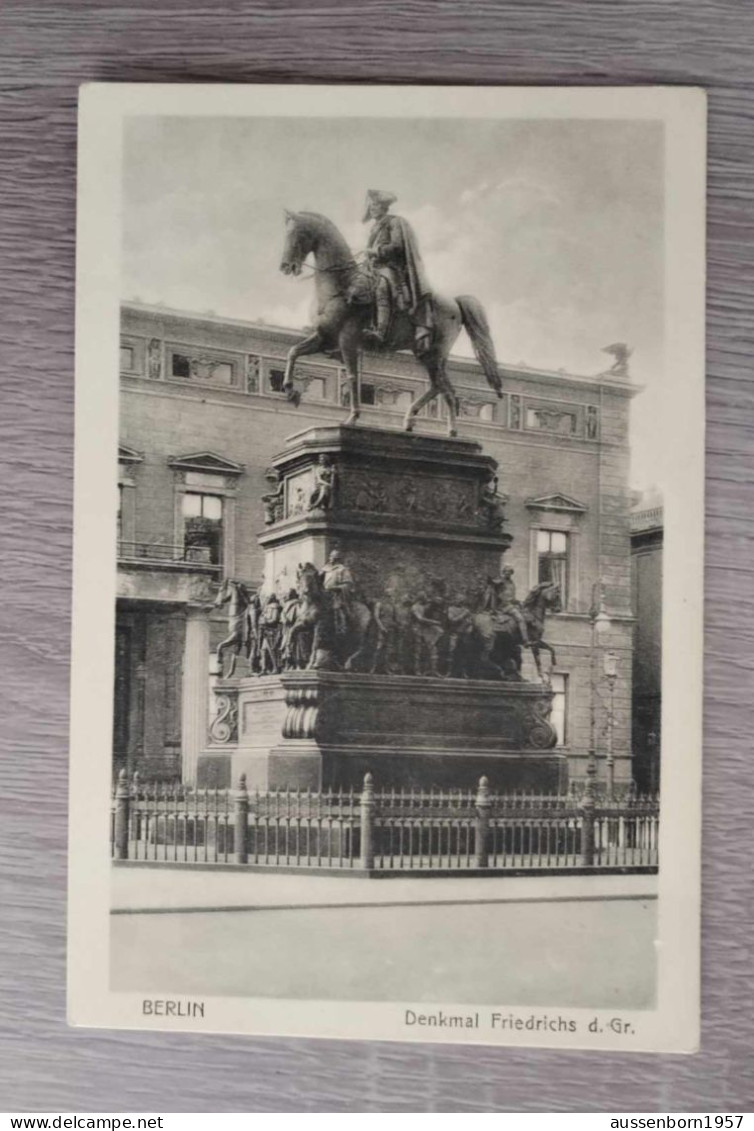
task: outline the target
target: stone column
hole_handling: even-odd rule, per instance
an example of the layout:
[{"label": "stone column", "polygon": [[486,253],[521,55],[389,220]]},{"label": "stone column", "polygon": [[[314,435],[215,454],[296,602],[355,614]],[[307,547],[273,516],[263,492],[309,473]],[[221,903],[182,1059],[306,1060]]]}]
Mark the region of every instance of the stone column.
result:
[{"label": "stone column", "polygon": [[186,624],[183,659],[181,738],[182,762],[182,778],[185,783],[194,783],[196,776],[197,757],[207,743],[208,710],[208,658],[210,642],[210,628],[207,612],[204,608],[188,606],[186,612]]}]

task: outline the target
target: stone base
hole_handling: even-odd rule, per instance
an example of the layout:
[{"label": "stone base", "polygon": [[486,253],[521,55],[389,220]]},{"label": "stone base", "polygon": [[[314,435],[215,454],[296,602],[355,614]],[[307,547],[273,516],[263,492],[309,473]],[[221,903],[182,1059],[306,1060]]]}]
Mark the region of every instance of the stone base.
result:
[{"label": "stone base", "polygon": [[341,672],[304,671],[238,680],[238,746],[231,752],[205,752],[200,759],[200,785],[236,784],[241,773],[246,773],[248,788],[360,788],[365,774],[371,771],[377,788],[475,788],[481,775],[487,775],[492,790],[534,790],[546,792],[567,788],[566,758],[552,749],[556,735],[547,719],[552,694],[542,685],[425,677],[390,676]]},{"label": "stone base", "polygon": [[212,749],[203,752],[197,757],[196,776],[196,788],[201,789],[225,789],[237,787],[241,771],[237,771],[233,764],[236,751],[236,747],[228,747],[220,751]]}]

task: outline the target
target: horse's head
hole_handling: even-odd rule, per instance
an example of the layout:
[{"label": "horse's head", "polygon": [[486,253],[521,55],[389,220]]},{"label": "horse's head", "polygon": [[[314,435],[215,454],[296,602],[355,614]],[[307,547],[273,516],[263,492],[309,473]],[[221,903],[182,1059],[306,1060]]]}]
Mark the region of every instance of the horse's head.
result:
[{"label": "horse's head", "polygon": [[543,616],[547,613],[558,613],[562,611],[562,599],[560,587],[557,583],[546,581],[538,584],[531,590],[523,602],[524,608],[536,616],[538,613]]},{"label": "horse's head", "polygon": [[314,248],[315,242],[311,226],[306,215],[285,210],[286,237],[280,269],[284,274],[298,276],[301,271],[303,263],[307,256]]},{"label": "horse's head", "polygon": [[219,587],[215,601],[215,606],[221,606],[227,602],[230,598],[229,585],[229,578],[224,578]]},{"label": "horse's head", "polygon": [[555,583],[550,583],[542,591],[542,601],[547,612],[558,613],[562,611],[562,598],[560,586]]},{"label": "horse's head", "polygon": [[220,606],[228,602],[237,602],[244,606],[248,605],[250,600],[250,596],[246,587],[242,582],[229,578],[225,578],[222,582],[216,598],[215,605]]},{"label": "horse's head", "polygon": [[315,566],[309,561],[298,566],[296,577],[297,581],[297,588],[302,597],[310,596],[315,597],[321,592],[322,586],[319,572]]}]

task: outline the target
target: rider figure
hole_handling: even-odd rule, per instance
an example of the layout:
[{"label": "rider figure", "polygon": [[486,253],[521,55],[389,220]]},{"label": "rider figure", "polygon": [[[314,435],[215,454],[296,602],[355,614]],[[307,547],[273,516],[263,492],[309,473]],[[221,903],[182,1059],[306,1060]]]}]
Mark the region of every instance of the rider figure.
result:
[{"label": "rider figure", "polygon": [[507,615],[513,618],[519,629],[523,646],[530,647],[530,642],[523,610],[521,603],[517,600],[515,584],[513,580],[514,569],[506,565],[501,571],[501,575],[497,580],[490,577],[484,603],[484,609],[498,616]]},{"label": "rider figure", "polygon": [[411,606],[411,614],[413,623],[415,668],[416,674],[438,676],[438,644],[444,633],[444,625],[441,619],[442,611],[436,594],[431,594],[427,591],[420,591]]},{"label": "rider figure", "polygon": [[261,664],[262,674],[277,674],[281,669],[280,654],[281,632],[281,606],[277,595],[273,592],[264,604],[261,617]]},{"label": "rider figure", "polygon": [[447,653],[448,657],[447,663],[448,675],[455,676],[467,676],[470,647],[475,628],[472,610],[467,595],[463,592],[459,592],[450,602],[447,609],[448,641]]},{"label": "rider figure", "polygon": [[429,290],[415,234],[408,222],[400,217],[389,214],[389,208],[397,198],[392,192],[370,189],[367,193],[366,210],[362,221],[372,220],[373,224],[369,234],[366,255],[368,265],[373,269],[376,307],[376,328],[365,332],[365,338],[374,346],[384,348],[393,315],[398,311],[406,310],[416,328],[416,351],[419,355],[428,349],[431,330],[431,318]]},{"label": "rider figure", "polygon": [[343,561],[340,550],[336,547],[331,550],[328,560],[322,570],[322,577],[323,589],[331,594],[336,635],[341,636],[347,632],[355,586],[353,575]]},{"label": "rider figure", "polygon": [[299,663],[300,658],[297,653],[297,642],[293,629],[298,617],[299,605],[299,596],[296,588],[290,588],[283,602],[281,612],[282,637],[281,646],[281,660],[283,669],[295,669],[303,665]]}]

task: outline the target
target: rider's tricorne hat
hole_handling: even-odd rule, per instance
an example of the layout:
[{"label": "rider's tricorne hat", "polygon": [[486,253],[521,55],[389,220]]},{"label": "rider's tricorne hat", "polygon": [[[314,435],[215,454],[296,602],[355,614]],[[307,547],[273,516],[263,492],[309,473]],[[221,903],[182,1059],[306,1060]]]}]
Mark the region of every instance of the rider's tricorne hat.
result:
[{"label": "rider's tricorne hat", "polygon": [[389,206],[396,201],[397,197],[394,193],[387,191],[371,189],[367,191],[363,221],[364,223],[370,218],[369,213],[370,206],[374,203],[380,203]]}]

